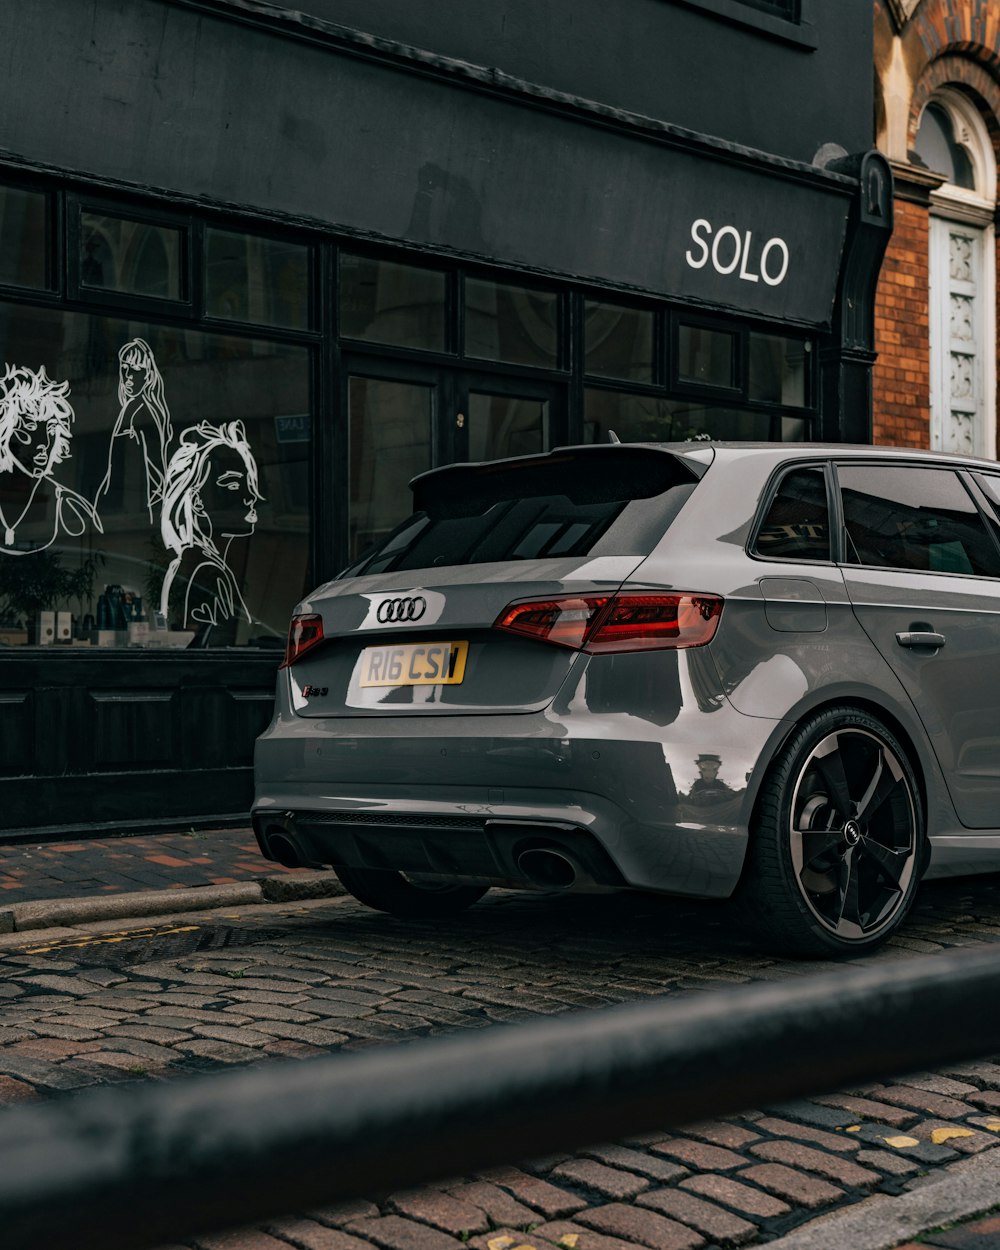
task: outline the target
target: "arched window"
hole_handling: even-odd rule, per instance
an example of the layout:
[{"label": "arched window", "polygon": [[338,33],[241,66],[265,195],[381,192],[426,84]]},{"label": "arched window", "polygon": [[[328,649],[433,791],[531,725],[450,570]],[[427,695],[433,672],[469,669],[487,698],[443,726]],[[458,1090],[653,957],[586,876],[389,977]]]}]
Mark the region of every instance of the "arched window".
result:
[{"label": "arched window", "polygon": [[997,166],[984,121],[971,101],[957,90],[945,87],[934,94],[923,110],[915,142],[917,154],[931,170],[944,175],[947,181],[932,194],[929,254],[929,299],[931,448],[996,457],[995,368],[995,271],[993,218],[996,201]]}]

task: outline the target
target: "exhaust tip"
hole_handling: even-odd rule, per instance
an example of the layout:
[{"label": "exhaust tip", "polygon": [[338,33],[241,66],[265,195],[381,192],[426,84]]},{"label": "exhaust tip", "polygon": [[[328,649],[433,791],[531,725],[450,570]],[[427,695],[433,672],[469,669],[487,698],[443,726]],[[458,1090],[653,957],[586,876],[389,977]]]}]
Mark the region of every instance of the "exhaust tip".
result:
[{"label": "exhaust tip", "polygon": [[517,858],[517,866],[531,884],[544,888],[569,889],[575,884],[578,876],[578,866],[570,857],[555,849],[537,847],[522,852]]},{"label": "exhaust tip", "polygon": [[304,861],[294,841],[282,830],[276,829],[268,832],[267,837],[267,845],[268,849],[278,863],[285,867],[292,868],[304,866]]}]

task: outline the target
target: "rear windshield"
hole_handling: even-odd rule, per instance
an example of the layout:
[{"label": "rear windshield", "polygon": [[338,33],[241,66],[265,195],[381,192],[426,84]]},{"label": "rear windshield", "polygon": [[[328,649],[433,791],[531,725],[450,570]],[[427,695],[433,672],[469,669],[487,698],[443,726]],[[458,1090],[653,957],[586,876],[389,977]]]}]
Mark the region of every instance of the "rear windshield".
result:
[{"label": "rear windshield", "polygon": [[626,448],[601,448],[484,465],[454,465],[420,477],[413,482],[416,510],[412,516],[341,575],[352,576],[446,565],[597,555],[648,555],[694,487],[704,467],[695,467],[668,453]]}]

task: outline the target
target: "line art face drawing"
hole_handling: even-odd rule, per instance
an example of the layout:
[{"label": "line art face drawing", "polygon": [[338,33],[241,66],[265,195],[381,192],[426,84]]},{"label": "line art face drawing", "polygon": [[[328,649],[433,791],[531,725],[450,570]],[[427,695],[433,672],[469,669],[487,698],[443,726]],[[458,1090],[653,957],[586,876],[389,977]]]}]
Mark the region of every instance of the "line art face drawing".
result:
[{"label": "line art face drawing", "polygon": [[[61,535],[80,537],[90,524],[102,532],[101,523],[93,505],[81,495],[54,480],[53,473],[56,466],[70,457],[74,412],[68,398],[70,384],[49,379],[43,365],[36,372],[27,367],[7,364],[0,382],[0,552],[13,555],[29,554],[48,547]],[[43,538],[33,537],[29,544],[17,538],[18,526],[33,527],[44,521]]]},{"label": "line art face drawing", "polygon": [[242,420],[216,425],[206,421],[184,429],[165,469],[160,533],[164,544],[173,554],[161,588],[160,611],[167,618],[171,593],[175,584],[184,596],[182,626],[215,625],[240,614],[253,621],[227,559],[232,540],[253,534],[258,518],[256,506],[261,499],[257,467]]},{"label": "line art face drawing", "polygon": [[97,503],[107,493],[114,475],[123,472],[129,446],[124,440],[129,439],[139,446],[145,478],[146,504],[151,522],[155,522],[154,509],[162,500],[165,470],[172,433],[171,418],[165,397],[163,380],[149,344],[144,339],[136,337],[124,344],[118,352],[119,368],[118,400],[120,409],[109,447],[107,471],[97,493]]}]

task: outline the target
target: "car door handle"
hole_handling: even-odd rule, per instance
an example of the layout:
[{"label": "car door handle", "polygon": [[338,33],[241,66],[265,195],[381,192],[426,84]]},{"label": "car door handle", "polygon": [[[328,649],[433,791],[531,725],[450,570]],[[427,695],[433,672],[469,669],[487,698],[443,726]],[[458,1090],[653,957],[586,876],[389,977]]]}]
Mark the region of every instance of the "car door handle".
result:
[{"label": "car door handle", "polygon": [[904,647],[916,647],[939,648],[945,645],[945,637],[941,633],[925,631],[904,631],[896,633],[895,637],[898,644]]}]

